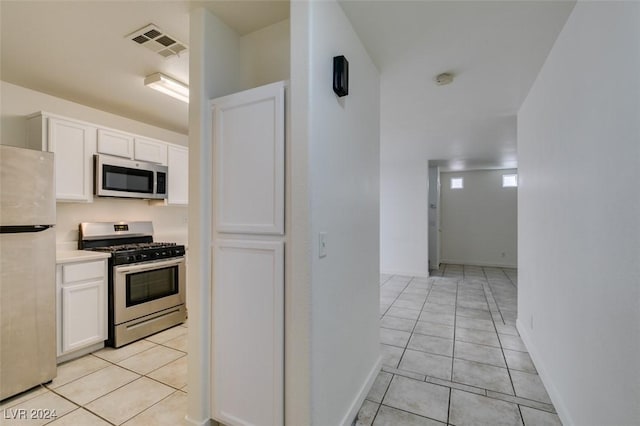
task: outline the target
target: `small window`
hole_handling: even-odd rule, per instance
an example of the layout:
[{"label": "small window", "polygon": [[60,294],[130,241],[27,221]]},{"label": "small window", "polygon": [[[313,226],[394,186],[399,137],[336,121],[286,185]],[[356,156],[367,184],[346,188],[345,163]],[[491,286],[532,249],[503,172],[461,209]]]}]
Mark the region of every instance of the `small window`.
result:
[{"label": "small window", "polygon": [[517,174],[508,174],[502,176],[502,185],[504,188],[509,187],[517,187]]},{"label": "small window", "polygon": [[456,178],[451,178],[451,189],[462,189],[463,187],[463,178],[461,177],[454,177]]}]

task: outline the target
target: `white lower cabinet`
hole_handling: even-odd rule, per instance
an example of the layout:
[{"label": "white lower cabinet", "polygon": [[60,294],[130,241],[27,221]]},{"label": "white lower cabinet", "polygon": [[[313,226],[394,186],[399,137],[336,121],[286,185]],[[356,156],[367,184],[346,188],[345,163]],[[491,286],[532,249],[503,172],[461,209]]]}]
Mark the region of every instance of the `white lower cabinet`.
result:
[{"label": "white lower cabinet", "polygon": [[284,242],[275,241],[217,240],[215,250],[215,278],[213,292],[213,335],[212,341],[213,355],[212,386],[214,419],[231,426],[283,426],[284,419]]},{"label": "white lower cabinet", "polygon": [[107,259],[82,262],[59,264],[57,268],[57,313],[58,321],[57,354],[59,358],[98,344],[103,344],[107,337]]}]

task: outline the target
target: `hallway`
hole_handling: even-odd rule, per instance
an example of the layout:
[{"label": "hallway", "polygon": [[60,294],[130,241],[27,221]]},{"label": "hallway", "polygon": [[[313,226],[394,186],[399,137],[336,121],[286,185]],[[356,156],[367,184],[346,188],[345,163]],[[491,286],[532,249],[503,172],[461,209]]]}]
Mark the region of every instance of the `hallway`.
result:
[{"label": "hallway", "polygon": [[560,421],[515,326],[517,307],[517,270],[509,269],[447,264],[427,278],[380,275],[381,350],[383,358],[383,367],[360,410],[356,425],[436,425],[440,424],[463,425],[561,425]]}]

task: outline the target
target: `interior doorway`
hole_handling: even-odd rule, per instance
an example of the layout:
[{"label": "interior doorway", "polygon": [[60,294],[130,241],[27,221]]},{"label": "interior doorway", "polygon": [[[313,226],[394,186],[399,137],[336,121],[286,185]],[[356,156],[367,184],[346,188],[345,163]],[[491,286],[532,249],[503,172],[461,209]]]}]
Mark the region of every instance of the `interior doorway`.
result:
[{"label": "interior doorway", "polygon": [[428,175],[428,259],[429,271],[438,270],[440,263],[440,246],[441,242],[440,217],[440,168],[429,160]]}]

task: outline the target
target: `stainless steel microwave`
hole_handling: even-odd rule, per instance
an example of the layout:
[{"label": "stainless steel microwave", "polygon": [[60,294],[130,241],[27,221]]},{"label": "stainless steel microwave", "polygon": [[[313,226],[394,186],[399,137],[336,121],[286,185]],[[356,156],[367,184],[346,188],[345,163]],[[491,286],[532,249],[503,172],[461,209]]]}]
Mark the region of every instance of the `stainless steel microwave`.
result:
[{"label": "stainless steel microwave", "polygon": [[94,156],[95,184],[94,192],[96,196],[107,197],[117,197],[151,199],[167,199],[168,171],[167,166],[98,154]]}]

